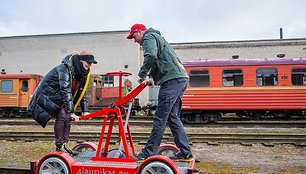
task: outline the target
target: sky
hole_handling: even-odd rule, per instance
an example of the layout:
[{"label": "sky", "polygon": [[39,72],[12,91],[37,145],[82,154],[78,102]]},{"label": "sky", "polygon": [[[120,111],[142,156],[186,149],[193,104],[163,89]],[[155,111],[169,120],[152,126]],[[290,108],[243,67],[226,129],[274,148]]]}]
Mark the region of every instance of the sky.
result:
[{"label": "sky", "polygon": [[27,0],[0,0],[0,37],[28,35],[54,34],[67,33],[117,31],[129,30],[131,26],[136,23],[141,23],[153,28],[159,30],[167,41],[172,43],[193,42],[238,41],[243,40],[259,40],[280,39],[280,28],[283,28],[283,39],[306,38],[306,0],[137,0]]}]

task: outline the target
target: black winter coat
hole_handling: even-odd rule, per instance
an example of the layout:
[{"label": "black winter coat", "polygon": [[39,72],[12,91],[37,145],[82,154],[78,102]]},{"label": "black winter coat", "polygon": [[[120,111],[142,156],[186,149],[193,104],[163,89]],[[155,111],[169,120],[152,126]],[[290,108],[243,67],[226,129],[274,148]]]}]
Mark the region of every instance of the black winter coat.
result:
[{"label": "black winter coat", "polygon": [[[71,55],[64,58],[61,64],[57,66],[47,73],[46,75],[35,90],[27,109],[29,115],[33,117],[42,127],[45,127],[48,121],[59,112],[63,105],[67,113],[74,113],[74,105],[78,99],[72,97],[72,84],[74,80],[75,75],[73,64],[71,60],[68,60]],[[88,112],[88,99],[86,91],[84,96],[80,103],[83,112]],[[78,92],[76,96],[80,96],[80,94],[84,88],[86,78],[81,79],[81,83]]]}]

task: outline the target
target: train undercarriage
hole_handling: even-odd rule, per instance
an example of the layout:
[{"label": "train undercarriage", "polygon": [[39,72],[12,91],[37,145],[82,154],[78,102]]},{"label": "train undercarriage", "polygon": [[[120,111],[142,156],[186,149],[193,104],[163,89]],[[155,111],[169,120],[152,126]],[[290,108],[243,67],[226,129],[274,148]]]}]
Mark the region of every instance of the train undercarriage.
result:
[{"label": "train undercarriage", "polygon": [[182,110],[181,114],[181,118],[182,122],[187,123],[216,123],[219,121],[240,120],[278,120],[299,119],[306,119],[306,111],[292,111],[274,110],[270,110],[264,111],[260,110],[242,111],[192,111]]},{"label": "train undercarriage", "polygon": [[[306,119],[306,110],[268,110],[264,111],[260,110],[243,110],[235,111],[231,110],[217,111],[212,111],[190,110],[181,110],[181,119],[183,123],[192,123],[190,124],[197,123],[217,123],[220,121],[241,121],[254,120],[258,121],[265,120],[293,120],[297,119],[301,120]],[[27,118],[26,108],[0,108],[0,117],[5,118],[12,118],[16,117]],[[155,114],[156,106],[148,107],[149,106],[144,107],[140,107],[139,104],[134,103],[132,107],[132,116],[137,115],[139,111],[143,110],[147,116],[154,116]],[[90,106],[90,112],[94,112],[102,108],[100,106]],[[79,115],[82,115],[79,107],[76,113]]]},{"label": "train undercarriage", "polygon": [[27,117],[27,108],[25,107],[18,108],[16,107],[17,108],[13,107],[2,107],[4,108],[0,108],[0,117],[23,117],[23,118]]}]

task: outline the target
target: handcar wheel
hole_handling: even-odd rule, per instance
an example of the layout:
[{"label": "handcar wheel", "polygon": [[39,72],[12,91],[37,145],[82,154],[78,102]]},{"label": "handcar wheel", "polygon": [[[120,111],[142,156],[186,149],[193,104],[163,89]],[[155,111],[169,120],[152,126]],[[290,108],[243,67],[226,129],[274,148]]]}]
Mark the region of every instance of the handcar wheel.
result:
[{"label": "handcar wheel", "polygon": [[39,168],[39,174],[69,174],[69,170],[65,162],[61,159],[57,157],[53,157],[45,159]]},{"label": "handcar wheel", "polygon": [[177,149],[170,147],[160,147],[157,152],[157,155],[162,155],[168,157],[174,156],[178,151]]},{"label": "handcar wheel", "polygon": [[111,150],[110,150],[107,155],[108,158],[126,158],[126,157],[125,153],[121,150],[115,149]]},{"label": "handcar wheel", "polygon": [[75,151],[86,154],[91,153],[96,151],[97,150],[92,147],[86,144],[80,144],[73,148],[74,152]]},{"label": "handcar wheel", "polygon": [[96,148],[90,145],[85,143],[82,143],[77,145],[72,149],[80,154],[78,154],[78,157],[81,157],[83,162],[89,161],[92,157],[96,156]]},{"label": "handcar wheel", "polygon": [[174,174],[173,169],[172,171],[171,167],[163,162],[159,161],[152,161],[150,162],[144,166],[140,172],[140,174]]}]

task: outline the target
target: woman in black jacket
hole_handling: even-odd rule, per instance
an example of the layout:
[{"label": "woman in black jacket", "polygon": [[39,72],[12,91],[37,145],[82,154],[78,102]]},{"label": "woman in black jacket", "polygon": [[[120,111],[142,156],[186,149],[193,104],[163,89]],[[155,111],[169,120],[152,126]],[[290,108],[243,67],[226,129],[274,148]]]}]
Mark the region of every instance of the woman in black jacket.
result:
[{"label": "woman in black jacket", "polygon": [[54,126],[55,137],[56,151],[66,151],[69,153],[74,153],[65,145],[68,141],[71,125],[71,120],[79,121],[79,117],[74,114],[76,107],[81,103],[82,115],[86,115],[89,114],[88,109],[88,99],[86,91],[90,77],[91,65],[97,63],[91,53],[87,51],[84,51],[79,54],[74,53],[65,57],[60,64],[47,73],[35,91],[27,109],[29,114],[44,128],[53,115],[56,118]]}]

